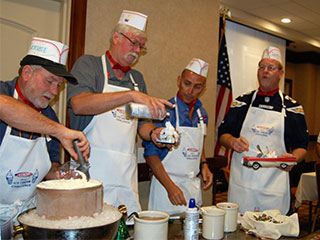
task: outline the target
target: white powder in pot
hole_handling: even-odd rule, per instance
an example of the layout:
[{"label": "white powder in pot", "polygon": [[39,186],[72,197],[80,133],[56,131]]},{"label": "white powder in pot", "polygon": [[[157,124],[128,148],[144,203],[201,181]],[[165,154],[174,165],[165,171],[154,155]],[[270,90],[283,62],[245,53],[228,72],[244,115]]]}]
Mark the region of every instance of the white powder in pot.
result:
[{"label": "white powder in pot", "polygon": [[82,176],[82,179],[78,178],[76,179],[70,178],[72,179],[61,179],[45,181],[42,182],[37,185],[38,188],[47,189],[76,189],[92,187],[97,186],[102,184],[102,182],[100,181],[95,180],[91,179],[88,182],[85,175],[80,171],[77,172]]},{"label": "white powder in pot", "polygon": [[103,226],[114,222],[120,219],[122,215],[118,210],[111,206],[104,204],[102,213],[97,213],[92,217],[69,217],[68,219],[54,220],[46,219],[45,216],[40,216],[36,213],[36,209],[29,210],[28,212],[21,214],[18,218],[19,222],[26,225],[40,228],[53,229],[65,230],[76,229],[82,229],[86,228]]}]

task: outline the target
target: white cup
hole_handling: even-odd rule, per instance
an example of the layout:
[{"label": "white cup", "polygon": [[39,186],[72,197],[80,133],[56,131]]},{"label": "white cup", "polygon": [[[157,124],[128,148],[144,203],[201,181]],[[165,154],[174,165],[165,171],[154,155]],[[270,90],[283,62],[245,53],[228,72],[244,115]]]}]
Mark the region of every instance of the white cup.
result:
[{"label": "white cup", "polygon": [[235,203],[227,202],[222,202],[217,204],[217,207],[223,210],[225,210],[226,214],[225,216],[224,229],[225,232],[233,232],[237,230],[237,222],[239,205]]},{"label": "white cup", "polygon": [[169,216],[167,213],[158,211],[140,211],[142,212],[138,212],[139,217],[138,219],[135,215],[134,218],[134,239],[137,240],[148,240],[152,239],[163,240],[167,240],[168,236],[168,224]]},{"label": "white cup", "polygon": [[207,207],[202,207],[201,210],[202,215],[203,219],[202,226],[202,236],[207,239],[222,239],[224,236],[224,221],[225,211],[214,206],[209,206]]}]

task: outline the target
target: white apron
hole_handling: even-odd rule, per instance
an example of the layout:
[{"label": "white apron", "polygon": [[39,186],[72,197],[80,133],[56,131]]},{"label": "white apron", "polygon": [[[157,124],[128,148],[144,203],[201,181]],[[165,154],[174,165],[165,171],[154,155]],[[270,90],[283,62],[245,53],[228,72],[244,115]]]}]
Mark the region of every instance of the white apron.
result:
[{"label": "white apron", "polygon": [[[95,115],[84,131],[91,145],[91,151],[89,160],[90,164],[90,173],[93,178],[103,181],[104,193],[104,201],[113,206],[125,205],[129,214],[133,212],[137,212],[141,210],[138,193],[137,170],[137,163],[135,151],[136,145],[137,123],[137,119],[126,119],[124,105],[107,112]],[[105,55],[102,55],[102,62],[105,78],[105,82],[103,92],[113,92],[126,91],[131,89],[110,85],[108,83],[107,68]],[[137,85],[134,81],[131,75],[129,76],[135,86],[135,90],[138,90]]]},{"label": "white apron", "polygon": [[240,135],[248,140],[249,144],[249,151],[241,153],[234,152],[232,157],[228,197],[228,201],[238,203],[240,207],[238,212],[243,213],[246,211],[254,211],[254,208],[258,207],[260,211],[271,209],[279,209],[284,214],[288,213],[290,201],[289,177],[288,173],[277,168],[264,168],[262,167],[257,170],[243,166],[241,163],[242,156],[257,156],[257,144],[261,147],[264,153],[267,147],[271,150],[275,150],[276,155],[279,156],[286,152],[284,141],[284,126],[285,108],[281,91],[279,93],[282,100],[282,112],[269,111],[251,106],[257,94],[257,90],[254,94],[241,130]]},{"label": "white apron", "polygon": [[[11,215],[15,207],[18,211],[18,214],[27,209],[35,206],[35,200],[36,186],[48,173],[51,167],[51,161],[47,149],[45,137],[40,137],[36,139],[32,140],[24,138],[18,136],[10,135],[12,128],[8,125],[0,148],[0,213],[1,217],[7,217]],[[14,98],[18,98],[15,90]]]},{"label": "white apron", "polygon": [[[176,128],[181,134],[181,141],[177,149],[171,150],[162,161],[163,166],[171,179],[182,191],[187,202],[188,202],[190,198],[195,198],[197,204],[202,205],[202,199],[200,179],[196,177],[199,172],[200,160],[203,147],[203,143],[206,132],[206,126],[201,115],[200,108],[197,112],[200,122],[197,127],[182,127],[179,123],[179,115],[178,106],[176,103]],[[149,202],[148,209],[162,211],[166,212],[170,215],[184,213],[187,207],[182,205],[178,206],[173,205],[169,200],[167,191],[157,179],[154,175],[150,187]],[[174,102],[177,102],[176,97]]]}]

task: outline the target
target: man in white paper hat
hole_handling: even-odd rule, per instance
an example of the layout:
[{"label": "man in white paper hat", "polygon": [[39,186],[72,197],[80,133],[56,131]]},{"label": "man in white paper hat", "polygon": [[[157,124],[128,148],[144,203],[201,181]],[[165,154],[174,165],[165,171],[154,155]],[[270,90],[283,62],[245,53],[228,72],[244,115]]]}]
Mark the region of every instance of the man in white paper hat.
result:
[{"label": "man in white paper hat", "polygon": [[[195,198],[196,202],[199,206],[202,204],[202,199],[200,179],[197,176],[200,170],[204,184],[204,189],[210,188],[212,181],[212,175],[207,164],[204,149],[204,138],[206,134],[206,126],[208,122],[208,117],[207,113],[198,97],[202,94],[206,87],[206,83],[208,68],[208,64],[199,58],[193,58],[177,78],[178,94],[169,100],[171,103],[175,104],[175,108],[169,111],[171,116],[165,120],[170,122],[181,134],[181,139],[178,147],[172,149],[160,148],[150,141],[142,141],[145,148],[144,157],[154,173],[150,187],[149,204],[148,209],[162,211],[172,214],[180,214],[184,212],[187,204],[191,198]],[[156,123],[156,126],[162,129],[166,124],[166,122]]]},{"label": "man in white paper hat", "polygon": [[[4,216],[12,212],[14,204],[21,211],[29,207],[34,206],[34,199],[36,184],[43,180],[44,178],[49,179],[56,178],[56,172],[60,164],[60,141],[73,157],[78,158],[73,148],[73,140],[80,140],[79,145],[84,156],[88,160],[89,147],[89,143],[84,134],[80,132],[69,129],[60,124],[54,111],[48,104],[57,94],[59,90],[59,86],[63,83],[64,77],[75,84],[76,80],[72,75],[66,71],[65,64],[65,60],[69,49],[64,44],[46,39],[40,38],[33,38],[27,55],[22,60],[20,64],[19,75],[13,81],[0,82],[1,119],[0,124],[0,184],[1,188],[0,205],[0,216]],[[51,138],[42,134],[47,134],[53,136]]]},{"label": "man in white paper hat", "polygon": [[233,150],[231,165],[229,186],[228,201],[238,203],[240,213],[247,211],[252,211],[257,207],[260,211],[277,208],[284,214],[287,214],[290,208],[290,195],[289,176],[288,171],[292,170],[292,165],[283,170],[276,167],[264,168],[262,167],[257,170],[243,166],[241,162],[244,156],[258,156],[259,153],[267,154],[268,152],[275,151],[277,157],[295,157],[297,162],[302,161],[306,155],[309,136],[302,106],[290,97],[282,93],[279,89],[279,83],[284,74],[280,51],[277,47],[268,47],[263,53],[261,60],[259,61],[257,74],[259,83],[259,89],[240,96],[233,102],[229,111],[219,128],[219,140],[222,145]]},{"label": "man in white paper hat", "polygon": [[150,131],[156,126],[151,122],[126,119],[124,104],[131,102],[146,104],[149,108],[153,116],[158,117],[160,109],[163,116],[166,114],[165,105],[173,106],[168,101],[147,95],[146,86],[142,74],[130,67],[138,60],[141,52],[145,51],[146,34],[145,29],[147,21],[147,16],[138,12],[124,10],[121,15],[120,20],[111,33],[109,49],[101,56],[84,55],[77,60],[72,69],[72,74],[80,81],[78,85],[68,87],[68,104],[70,111],[70,121],[72,129],[84,130],[90,142],[92,149],[89,160],[91,165],[90,172],[93,178],[103,181],[104,191],[104,199],[107,203],[117,207],[122,204],[126,205],[129,214],[141,210],[138,196],[137,167],[135,148],[137,131],[141,138],[148,140],[155,140],[160,131]]}]

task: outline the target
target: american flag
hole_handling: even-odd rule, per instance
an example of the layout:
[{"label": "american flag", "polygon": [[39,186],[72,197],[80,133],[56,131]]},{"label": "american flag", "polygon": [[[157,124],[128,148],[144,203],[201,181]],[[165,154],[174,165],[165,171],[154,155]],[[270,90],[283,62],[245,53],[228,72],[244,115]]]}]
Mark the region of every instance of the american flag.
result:
[{"label": "american flag", "polygon": [[231,81],[229,67],[229,61],[226,42],[225,33],[225,22],[223,18],[224,17],[220,17],[220,22],[219,45],[218,67],[217,78],[217,89],[216,112],[216,130],[215,139],[216,137],[215,145],[215,149],[214,154],[228,157],[230,159],[231,150],[225,148],[218,143],[218,128],[225,116],[229,109],[232,102],[232,94]]}]

